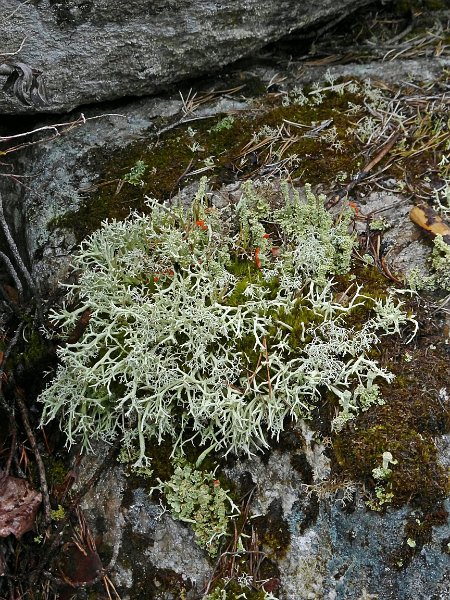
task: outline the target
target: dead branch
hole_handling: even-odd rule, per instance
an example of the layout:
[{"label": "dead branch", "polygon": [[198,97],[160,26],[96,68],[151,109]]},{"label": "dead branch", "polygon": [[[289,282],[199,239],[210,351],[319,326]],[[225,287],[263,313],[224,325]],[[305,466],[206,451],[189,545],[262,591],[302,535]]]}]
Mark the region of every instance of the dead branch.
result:
[{"label": "dead branch", "polygon": [[12,351],[17,343],[24,326],[22,322],[17,328],[4,353],[0,365],[0,404],[8,416],[9,424],[9,429],[12,438],[10,451],[4,471],[5,476],[9,475],[10,470],[16,446],[17,429],[15,420],[14,409],[7,401],[3,393],[3,384],[5,376],[5,368]]},{"label": "dead branch", "polygon": [[[0,56],[4,57],[7,56],[13,56],[18,54],[22,50],[24,45],[27,38],[27,36],[25,36],[22,41],[19,47],[16,51],[12,52],[4,53],[0,53]],[[15,11],[14,10],[12,14],[14,14]],[[16,10],[18,10],[19,6]],[[30,0],[26,0],[28,1]]]},{"label": "dead branch", "polygon": [[390,136],[388,140],[381,149],[365,166],[353,179],[346,187],[333,194],[328,200],[326,204],[327,208],[333,206],[339,202],[342,198],[346,197],[353,188],[368,176],[372,169],[388,154],[400,137],[401,133],[397,131]]},{"label": "dead branch", "polygon": [[20,298],[21,300],[23,297],[23,288],[19,278],[14,267],[12,263],[7,255],[0,251],[0,257],[3,261],[6,267],[9,274],[13,279]]},{"label": "dead branch", "polygon": [[84,124],[89,121],[107,117],[117,116],[118,117],[126,118],[126,115],[115,113],[108,113],[91,117],[86,118],[82,112],[79,117],[76,121],[72,121],[55,124],[49,126],[45,126],[29,131],[14,135],[8,136],[0,136],[0,142],[11,141],[11,140],[31,136],[37,133],[44,131],[52,130],[57,133],[60,133],[58,128],[68,127],[69,130],[79,125]]},{"label": "dead branch", "polygon": [[92,313],[91,309],[86,309],[81,315],[74,329],[69,336],[66,341],[67,344],[74,344],[79,341],[79,340],[88,326]]},{"label": "dead branch", "polygon": [[[21,257],[17,246],[12,236],[8,225],[5,218],[3,207],[3,200],[0,192],[0,227],[2,230],[11,253],[18,267],[32,292],[37,299],[39,295],[38,292],[37,287],[29,271],[25,265]],[[16,277],[13,277],[15,281],[18,277],[16,272]],[[12,266],[11,260],[9,263]]]},{"label": "dead branch", "polygon": [[60,136],[69,132],[73,129],[87,123],[89,121],[96,120],[108,117],[115,117],[126,118],[126,115],[115,113],[107,113],[86,118],[82,112],[80,116],[77,120],[45,126],[19,134],[8,136],[0,136],[0,142],[8,142],[16,139],[29,137],[44,132],[52,131],[53,135],[39,139],[34,141],[26,142],[0,152],[4,155],[14,152],[26,147],[41,143],[48,142]]},{"label": "dead branch", "polygon": [[14,16],[22,7],[28,4],[32,0],[24,0],[20,5],[15,8],[12,12],[5,16],[3,20],[4,22],[8,20]]},{"label": "dead branch", "polygon": [[47,528],[51,522],[51,509],[48,486],[46,476],[45,467],[32,429],[30,423],[27,407],[24,398],[24,391],[16,386],[15,395],[15,399],[20,411],[23,423],[27,436],[29,442],[34,453],[39,476],[41,492],[43,497],[44,519],[44,527]]}]

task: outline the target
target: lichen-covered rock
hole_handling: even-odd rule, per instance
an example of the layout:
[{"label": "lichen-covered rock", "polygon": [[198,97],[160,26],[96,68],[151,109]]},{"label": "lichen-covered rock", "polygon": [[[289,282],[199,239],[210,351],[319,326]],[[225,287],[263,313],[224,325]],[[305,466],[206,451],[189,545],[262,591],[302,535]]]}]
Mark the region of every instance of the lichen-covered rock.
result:
[{"label": "lichen-covered rock", "polygon": [[[211,575],[212,568],[207,556],[197,545],[192,530],[184,524],[171,518],[162,505],[151,500],[148,487],[142,479],[137,482],[135,478],[127,479],[124,475],[124,471],[119,465],[110,469],[102,478],[98,485],[87,493],[83,501],[83,510],[95,535],[101,556],[110,554],[114,547],[118,548],[118,559],[114,566],[113,575],[114,584],[120,590],[122,598],[136,599],[141,597],[144,588],[148,598],[167,600],[174,598],[171,591],[197,587],[201,589]],[[86,460],[81,474],[83,478],[98,464],[97,458],[91,457]]]},{"label": "lichen-covered rock", "polygon": [[[2,178],[0,184],[5,212],[16,238],[22,245],[23,254],[29,257],[32,266],[33,274],[45,293],[53,293],[60,282],[67,278],[70,256],[78,242],[73,225],[77,222],[83,226],[87,225],[78,215],[83,206],[91,207],[92,192],[96,190],[95,184],[109,169],[116,156],[130,151],[136,143],[151,142],[157,130],[156,123],[181,117],[182,100],[169,98],[150,98],[131,102],[117,111],[99,114],[97,110],[91,109],[85,111],[85,117],[94,119],[72,129],[60,137],[39,144],[12,155],[13,171],[29,178],[29,186],[18,185],[14,178]],[[212,115],[228,110],[238,110],[246,106],[245,102],[223,99],[195,113],[198,117]],[[95,228],[99,225],[105,210],[101,199],[99,205],[90,212]],[[116,198],[112,188],[109,206],[129,213],[129,208]],[[66,214],[76,215],[75,221],[69,227],[62,222]],[[115,174],[117,184],[125,173],[119,162]],[[167,159],[169,166],[171,159],[169,155]]]},{"label": "lichen-covered rock", "polygon": [[66,0],[58,2],[43,0],[22,3],[19,7],[15,0],[2,0],[2,38],[0,44],[0,65],[3,53],[15,53],[23,45],[15,59],[45,73],[50,101],[49,106],[28,106],[0,92],[0,112],[13,113],[42,111],[63,112],[80,105],[131,96],[145,95],[162,89],[172,82],[192,77],[228,64],[297,29],[353,11],[372,0],[328,0],[321,2],[291,0],[283,2],[254,0],[217,2],[212,0],[152,1],[131,0],[125,3],[112,0],[92,1]]},{"label": "lichen-covered rock", "polygon": [[[411,600],[440,600],[447,597],[450,589],[449,562],[450,527],[446,513],[450,508],[448,499],[443,505],[434,525],[430,526],[420,509],[410,506],[391,508],[381,514],[367,509],[363,487],[356,482],[330,480],[328,451],[303,422],[298,427],[284,434],[280,447],[268,454],[236,461],[225,472],[239,491],[244,486],[254,489],[250,506],[251,521],[258,532],[261,550],[279,577],[275,597],[280,600]],[[116,465],[85,498],[82,508],[98,541],[100,556],[109,556],[113,547],[119,545],[118,559],[111,577],[122,597],[131,600],[140,598],[145,587],[149,598],[166,600],[179,597],[180,590],[187,592],[187,599],[201,598],[206,584],[213,576],[216,563],[196,543],[191,526],[175,520],[149,494],[149,486],[144,479],[126,478],[122,467]],[[443,461],[448,461],[447,435],[439,439]],[[94,458],[87,461],[85,468],[90,472],[98,460]]]},{"label": "lichen-covered rock", "polygon": [[448,573],[448,555],[442,551],[442,543],[449,535],[449,524],[434,529],[432,539],[414,557],[406,567],[402,564],[401,549],[409,548],[403,528],[412,511],[407,508],[386,513],[381,517],[360,506],[350,512],[342,509],[339,502],[325,501],[320,504],[320,511],[315,525],[302,534],[294,533],[288,553],[280,564],[284,592],[279,596],[285,600],[307,600],[314,599],[357,600],[370,598],[388,600],[408,600],[413,597],[423,600],[446,598],[449,590],[450,580]]},{"label": "lichen-covered rock", "polygon": [[360,210],[362,219],[356,225],[359,234],[363,234],[367,226],[366,218],[370,220],[370,226],[373,231],[380,231],[383,235],[383,252],[394,272],[407,274],[413,266],[425,273],[429,270],[427,262],[432,251],[423,242],[423,237],[419,229],[409,218],[409,214],[414,205],[413,200],[405,197],[396,187],[396,181],[391,181],[392,193],[387,189],[380,192],[376,191],[370,193],[361,203]]},{"label": "lichen-covered rock", "polygon": [[[434,306],[420,315],[420,325],[429,329],[428,335],[422,331],[408,347],[385,344],[388,366],[396,370],[397,386],[386,389],[387,405],[364,413],[354,427],[331,440],[326,430],[319,438],[303,422],[286,432],[272,451],[226,465],[226,474],[238,495],[254,488],[250,510],[262,549],[271,563],[267,578],[275,597],[284,600],[442,600],[450,595],[448,568],[450,535],[444,473],[449,466],[447,346],[439,330],[445,329]],[[121,218],[134,205],[116,191],[133,163],[160,151],[152,134],[162,125],[159,116],[177,119],[183,103],[178,100],[147,99],[134,101],[117,110],[127,117],[107,117],[89,122],[50,143],[38,145],[16,161],[17,174],[30,175],[25,189],[10,187],[4,196],[10,220],[21,233],[37,279],[54,291],[58,279],[64,279],[71,253],[80,237],[76,229],[92,231],[104,216]],[[153,600],[198,599],[205,583],[213,576],[215,563],[196,544],[191,526],[172,519],[149,494],[150,483],[140,478],[125,476],[121,466],[116,465],[85,498],[83,508],[105,565],[118,544],[118,559],[110,577],[124,599],[142,598],[143,592]],[[384,230],[380,254],[395,275],[417,265],[427,272],[430,249],[409,219],[410,201],[399,189],[396,179],[385,178],[382,191],[356,195],[359,218],[355,224],[361,234],[368,228],[367,218]],[[365,503],[374,490],[373,472],[386,452],[391,452],[397,462],[393,476],[394,501],[379,512],[370,511]],[[174,197],[181,187],[180,199],[188,204],[197,190],[198,182],[187,184],[179,177],[195,152],[190,152],[186,164],[158,181],[162,198]],[[383,64],[383,72],[390,80],[403,79],[411,68],[427,77],[448,58]],[[212,204],[222,207],[239,199],[241,183],[227,180],[210,195]],[[381,65],[331,67],[331,73],[350,75],[356,68],[361,77],[375,75]],[[209,114],[249,108],[247,103],[222,99]],[[380,274],[366,282],[375,292],[391,283]],[[218,126],[221,118],[202,121],[206,131]],[[304,69],[309,82],[318,76],[316,66]],[[176,159],[171,154],[161,170],[167,173]],[[142,196],[145,188],[128,186],[130,192]],[[284,84],[288,91],[299,82],[294,78]],[[269,83],[275,72],[266,69],[265,84]],[[185,132],[174,131],[174,145]],[[200,121],[185,124],[200,130]],[[199,110],[193,116],[209,116]],[[118,152],[126,161],[115,160]],[[103,186],[90,193],[97,183]],[[114,177],[113,185],[103,185]]]}]

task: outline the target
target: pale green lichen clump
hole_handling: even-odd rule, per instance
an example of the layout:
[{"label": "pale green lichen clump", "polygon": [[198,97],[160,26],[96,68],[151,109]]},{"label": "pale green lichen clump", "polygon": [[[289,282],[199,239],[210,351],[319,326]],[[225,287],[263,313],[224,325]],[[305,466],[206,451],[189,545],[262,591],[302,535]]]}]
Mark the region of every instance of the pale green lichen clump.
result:
[{"label": "pale green lichen clump", "polygon": [[450,245],[446,243],[441,235],[435,237],[431,259],[436,285],[447,291],[450,291]]},{"label": "pale green lichen clump", "polygon": [[431,275],[424,275],[419,268],[412,268],[407,277],[408,283],[412,289],[419,290],[436,290],[441,289],[450,293],[450,245],[444,240],[442,235],[437,235],[434,240],[432,252],[429,261],[431,268]]},{"label": "pale green lichen clump", "polygon": [[[264,191],[245,183],[240,203],[227,209],[233,218],[226,220],[220,211],[206,206],[206,179],[202,181],[190,211],[164,207],[150,200],[151,216],[133,214],[128,220],[107,222],[83,243],[74,264],[79,273],[79,282],[71,287],[67,306],[51,315],[64,334],[70,334],[82,314],[91,314],[82,339],[59,348],[60,365],[53,381],[41,395],[44,422],[58,417],[70,443],[80,440],[87,449],[96,438],[110,440],[118,434],[126,446],[140,448],[136,465],[146,464],[146,442],[170,437],[176,450],[188,439],[203,447],[225,452],[250,453],[269,444],[270,436],[279,436],[286,418],[309,418],[326,391],[333,393],[339,406],[333,425],[338,428],[374,403],[383,403],[374,380],[393,378],[368,355],[383,334],[396,332],[408,320],[392,297],[382,300],[367,299],[356,284],[341,303],[336,295],[332,274],[348,272],[355,238],[348,233],[350,217],[346,212],[335,222],[307,186],[305,201],[284,183],[278,193],[278,209],[271,207]],[[344,321],[362,305],[372,308],[371,317],[360,327],[349,327]]]},{"label": "pale green lichen clump", "polygon": [[158,479],[159,483],[158,489],[164,493],[165,501],[169,507],[172,517],[191,524],[199,546],[207,550],[211,556],[216,556],[223,538],[227,533],[229,519],[235,517],[239,514],[239,510],[230,497],[227,490],[223,489],[213,473],[205,472],[195,469],[179,456],[174,462],[174,472],[170,479],[164,482]]},{"label": "pale green lichen clump", "polygon": [[366,505],[374,511],[381,511],[385,504],[391,503],[394,497],[392,490],[392,482],[390,481],[392,474],[392,470],[389,465],[395,465],[399,462],[394,459],[390,452],[387,451],[382,454],[382,465],[377,467],[372,470],[372,476],[376,482],[375,491],[375,497],[367,501],[366,500]]}]

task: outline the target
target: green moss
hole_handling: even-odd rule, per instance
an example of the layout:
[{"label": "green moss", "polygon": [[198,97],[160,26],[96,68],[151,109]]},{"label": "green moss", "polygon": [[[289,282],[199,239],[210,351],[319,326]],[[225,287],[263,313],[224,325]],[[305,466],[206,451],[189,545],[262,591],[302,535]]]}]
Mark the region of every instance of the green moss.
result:
[{"label": "green moss", "polygon": [[341,437],[335,443],[336,456],[344,466],[349,466],[349,470],[368,481],[372,480],[372,471],[380,464],[383,452],[390,451],[398,464],[392,467],[391,483],[394,496],[393,503],[397,505],[407,502],[432,503],[443,497],[445,490],[445,480],[443,471],[436,465],[436,449],[431,436],[388,421],[384,424],[371,427],[363,431],[352,432],[351,442],[344,445]]},{"label": "green moss", "polygon": [[[374,406],[340,434],[335,435],[334,444],[335,456],[339,465],[355,479],[362,479],[373,490],[377,482],[373,478],[372,470],[380,464],[383,452],[389,451],[398,462],[392,469],[393,505],[399,505],[410,502],[424,510],[433,513],[435,507],[449,491],[448,480],[438,462],[434,436],[450,431],[450,417],[438,396],[440,389],[444,388],[448,379],[448,359],[442,339],[430,330],[429,321],[426,317],[426,308],[416,306],[411,308],[421,316],[423,328],[418,343],[419,347],[413,350],[402,350],[402,345],[387,338],[384,342],[380,359],[397,375],[392,385],[380,384],[381,391],[388,401],[385,406]],[[373,296],[378,297],[385,293],[386,281],[373,269],[366,268],[358,272],[358,281],[364,281]],[[366,319],[365,310],[361,310],[361,320]],[[434,347],[433,352],[429,352],[429,346]],[[411,547],[406,551],[411,554]]]},{"label": "green moss", "polygon": [[51,511],[51,516],[52,520],[57,521],[63,520],[64,519],[66,515],[65,510],[62,505],[58,504],[57,508]]},{"label": "green moss", "polygon": [[358,284],[363,286],[364,293],[372,298],[382,298],[386,297],[388,287],[392,286],[392,281],[388,280],[386,276],[378,268],[371,266],[365,266],[358,264],[352,268],[352,275],[355,275]]},{"label": "green moss", "polygon": [[69,470],[64,461],[62,459],[51,456],[46,457],[45,460],[46,473],[49,487],[54,493],[57,489],[57,488],[61,488],[66,481],[66,478]]},{"label": "green moss", "polygon": [[[393,290],[396,286],[386,276],[380,269],[375,266],[369,265],[363,265],[359,262],[352,264],[351,272],[345,275],[338,275],[336,279],[338,283],[335,296],[337,300],[344,302],[346,298],[341,296],[348,290],[352,291],[352,286],[357,284],[362,286],[361,293],[365,298],[361,300],[360,306],[356,307],[349,313],[343,316],[343,320],[346,326],[354,328],[356,331],[360,330],[371,316],[376,301],[385,300],[389,297],[389,290]],[[384,339],[382,347],[373,348],[370,352],[370,357],[379,359],[385,344]],[[396,379],[396,385],[406,385],[401,372]],[[410,317],[415,313],[408,304],[405,304],[405,311]]]},{"label": "green moss", "polygon": [[136,468],[132,466],[139,454],[138,450],[130,450],[126,452],[124,448],[119,458],[119,462],[123,464],[130,481],[136,481],[136,486],[142,485],[142,482],[151,487],[157,485],[158,479],[167,480],[173,475],[173,464],[171,457],[173,447],[169,440],[164,440],[160,443],[148,443],[146,449],[146,453],[149,459],[149,468],[147,472],[142,471],[139,467]]},{"label": "green moss", "polygon": [[38,369],[48,363],[49,355],[49,348],[48,343],[37,329],[33,325],[29,325],[25,329],[23,334],[25,342],[22,346],[21,350],[12,355],[11,362],[13,366],[19,364],[27,370],[30,369]]},{"label": "green moss", "polygon": [[238,278],[238,282],[233,291],[226,299],[226,305],[235,307],[246,302],[245,291],[249,285],[256,284],[260,284],[264,285],[264,280],[254,261],[251,261],[244,257],[231,260],[227,265],[227,271]]},{"label": "green moss", "polygon": [[284,519],[282,506],[280,500],[274,500],[269,507],[265,515],[256,517],[252,521],[258,536],[258,538],[266,553],[268,558],[278,560],[285,556],[290,546],[291,537],[288,522]]},{"label": "green moss", "polygon": [[[332,119],[339,138],[344,141],[343,152],[337,152],[327,143],[320,139],[303,136],[301,130],[291,126],[289,147],[282,157],[298,156],[298,166],[293,168],[291,178],[301,177],[313,184],[332,184],[338,172],[354,173],[359,162],[360,146],[353,137],[345,134],[350,122],[345,112],[349,102],[356,99],[353,94],[338,94],[330,93],[320,106],[276,106],[271,96],[265,96],[255,108],[234,116],[218,115],[215,121],[205,119],[178,126],[156,140],[136,143],[111,156],[101,149],[92,152],[90,160],[101,174],[98,191],[89,197],[76,212],[66,214],[51,223],[50,228],[65,227],[72,229],[79,240],[96,229],[104,219],[124,219],[131,209],[145,210],[144,195],[165,199],[175,194],[179,188],[192,180],[188,177],[181,178],[186,172],[204,167],[207,159],[213,156],[214,166],[210,171],[212,186],[233,181],[238,177],[251,175],[265,161],[272,162],[277,160],[275,156],[269,160],[267,150],[260,150],[243,155],[243,150],[251,141],[254,134],[266,127],[280,128],[285,119],[308,126]],[[139,175],[139,186],[124,181],[138,164],[145,165],[146,169]],[[273,149],[277,153],[286,140],[275,142]],[[200,148],[195,151],[191,149],[194,143]],[[227,127],[218,126],[225,122]]]},{"label": "green moss", "polygon": [[[295,303],[292,309],[288,313],[284,308],[274,313],[273,318],[274,322],[280,321],[290,327],[289,344],[292,350],[298,350],[311,340],[311,335],[305,335],[305,329],[315,325],[319,325],[322,320],[320,316],[299,299]],[[275,324],[269,332],[275,337],[278,326]]]},{"label": "green moss", "polygon": [[[449,491],[449,482],[443,469],[438,462],[434,436],[450,432],[450,416],[439,396],[439,390],[448,386],[448,356],[442,340],[438,338],[429,325],[427,330],[426,308],[421,308],[424,330],[416,343],[418,347],[408,350],[408,356],[397,342],[386,339],[383,345],[382,359],[397,376],[391,385],[380,384],[381,391],[388,400],[385,406],[375,406],[363,413],[349,426],[334,437],[334,450],[337,464],[353,478],[364,481],[373,490],[376,484],[371,471],[379,466],[383,452],[391,452],[397,464],[392,466],[391,479],[394,505],[409,503],[423,510],[425,514],[432,513]],[[435,350],[429,351],[431,345]]]}]

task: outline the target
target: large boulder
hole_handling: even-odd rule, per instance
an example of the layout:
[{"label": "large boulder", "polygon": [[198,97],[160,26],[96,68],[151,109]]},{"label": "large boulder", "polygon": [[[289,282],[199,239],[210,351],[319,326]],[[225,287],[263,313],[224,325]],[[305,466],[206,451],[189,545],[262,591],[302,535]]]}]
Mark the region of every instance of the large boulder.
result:
[{"label": "large boulder", "polygon": [[[338,600],[439,600],[450,596],[448,499],[435,494],[433,465],[440,463],[443,471],[448,472],[450,439],[442,417],[448,406],[447,347],[442,340],[448,330],[428,306],[430,321],[428,333],[420,332],[407,354],[398,349],[397,363],[403,371],[400,393],[390,393],[386,409],[376,420],[359,421],[357,426],[343,433],[332,451],[328,437],[319,437],[303,422],[283,434],[275,448],[263,455],[228,462],[224,472],[239,496],[253,489],[249,510],[260,539],[256,550],[267,557],[261,576],[279,600],[333,599]],[[183,116],[183,104],[179,97],[139,98],[107,110],[120,114],[100,116],[98,106],[83,110],[86,121],[58,136],[10,155],[12,177],[3,177],[1,189],[10,226],[14,230],[24,256],[28,256],[34,277],[45,292],[55,292],[58,280],[67,279],[69,260],[77,245],[76,229],[80,223],[95,227],[105,202],[109,219],[128,207],[117,190],[134,161],[158,150],[157,131],[167,130]],[[153,600],[196,599],[215,574],[215,563],[197,546],[191,525],[173,519],[149,492],[152,483],[107,458],[102,479],[84,496],[82,507],[104,565],[111,564],[108,574],[122,599],[149,598]],[[397,182],[386,177],[377,190],[358,196],[360,232],[367,230],[367,219],[371,214],[382,215],[388,225],[383,237],[389,250],[388,262],[394,272],[425,266],[430,251],[409,219],[412,199],[399,192]],[[365,503],[368,499],[357,459],[362,456],[366,467],[372,443],[399,455],[398,468],[409,465],[402,502],[391,505],[383,512],[369,511]],[[445,56],[425,59],[329,67],[328,77],[336,75],[369,79],[381,74],[386,83],[414,78],[432,82],[439,79],[449,63]],[[254,119],[255,108],[250,99],[225,95],[201,106],[192,115],[191,129],[214,128],[225,112],[237,119],[246,112]],[[328,66],[305,65],[300,82],[298,65],[290,71],[260,63],[252,65],[252,75],[261,74],[263,87],[269,87],[278,72],[285,89],[320,80]],[[108,451],[99,445],[93,454],[83,459],[76,476],[80,483],[89,481]],[[239,181],[215,189],[210,201],[219,206],[238,199]],[[162,446],[155,450],[155,467],[167,464],[169,451]],[[179,194],[178,199],[192,198],[199,183],[195,180]],[[420,490],[429,493],[430,506],[420,504]],[[164,171],[177,159],[168,153]],[[406,390],[406,376],[413,377],[414,386]],[[415,505],[407,504],[412,490],[416,492]],[[184,183],[175,176],[174,194]],[[366,448],[365,454],[352,453],[352,448]],[[225,79],[216,89],[230,88]],[[141,196],[143,188],[128,186]],[[418,320],[426,325],[423,312]]]},{"label": "large boulder", "polygon": [[[325,0],[321,2],[289,0],[282,2],[271,0],[218,1],[210,0],[166,0],[116,2],[112,0],[36,0],[18,5],[17,0],[2,0],[2,34],[0,46],[0,66],[4,60],[20,64],[18,74],[23,75],[23,65],[45,72],[50,103],[46,106],[30,101],[30,106],[5,93],[0,93],[0,112],[14,114],[28,112],[64,112],[80,105],[131,96],[146,95],[164,88],[167,84],[207,72],[232,62],[295,30],[344,15],[368,3],[372,0]],[[0,70],[1,80],[12,70],[7,66]]]}]

